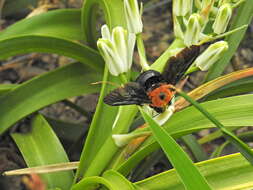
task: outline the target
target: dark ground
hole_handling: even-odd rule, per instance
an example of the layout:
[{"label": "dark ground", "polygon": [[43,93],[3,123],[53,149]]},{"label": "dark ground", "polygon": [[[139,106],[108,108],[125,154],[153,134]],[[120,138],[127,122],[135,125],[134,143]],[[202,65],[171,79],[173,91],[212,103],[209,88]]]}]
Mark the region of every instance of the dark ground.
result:
[{"label": "dark ground", "polygon": [[[144,32],[143,37],[144,39],[149,61],[151,62],[157,59],[173,39],[171,17],[170,11],[171,9],[169,1],[163,1],[161,4],[154,0],[144,9]],[[54,55],[33,53],[28,55],[18,56],[1,62],[0,71],[0,84],[21,83],[35,76],[54,69],[70,62],[71,60],[65,57]],[[4,135],[0,136],[0,173],[7,170],[22,168],[26,166],[15,144],[7,131]],[[253,66],[253,25],[251,24],[243,41],[234,57],[231,65],[227,68],[226,72],[230,72]],[[48,117],[62,120],[88,126],[89,124],[90,118],[85,117],[67,106],[65,102],[60,102],[43,109],[39,112]],[[2,15],[1,26],[4,28],[24,17],[31,11],[23,8],[9,5],[11,1],[6,1],[6,4],[2,10]],[[0,190],[21,190],[25,189],[20,177],[4,177],[0,176]],[[70,100],[77,104],[92,115],[95,110],[97,94],[74,98]],[[76,142],[65,142],[63,138],[62,140],[65,147],[68,151],[71,160],[78,160],[82,144],[80,139]],[[160,172],[169,167],[166,158],[160,153],[159,159],[151,166],[149,171],[143,177],[150,176]],[[193,74],[187,84],[187,89],[192,89],[199,85],[203,78],[204,73],[198,72]],[[51,2],[54,8],[63,8],[67,5],[58,0],[44,0],[44,2]],[[68,0],[68,7],[75,7],[77,8],[81,6],[81,0]],[[73,143],[79,144],[80,149],[73,149],[69,150]],[[210,132],[207,129],[197,134],[202,137]],[[212,147],[213,145],[209,145],[205,147],[208,152]],[[136,179],[133,174],[132,178],[136,180]],[[31,4],[36,0],[31,0]],[[137,55],[134,60],[138,60]],[[28,7],[27,3],[24,7]],[[83,134],[82,139],[85,134]]]}]

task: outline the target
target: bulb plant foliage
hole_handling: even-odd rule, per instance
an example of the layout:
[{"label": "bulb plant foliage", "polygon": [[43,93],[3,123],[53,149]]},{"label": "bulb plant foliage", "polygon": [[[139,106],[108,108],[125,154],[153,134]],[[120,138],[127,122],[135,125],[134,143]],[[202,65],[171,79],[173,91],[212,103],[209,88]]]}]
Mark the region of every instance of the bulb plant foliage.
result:
[{"label": "bulb plant foliage", "polygon": [[[252,83],[253,69],[250,68],[228,74],[202,84],[187,94],[181,91],[190,73],[206,71],[207,75],[222,67],[216,63],[229,64],[226,56],[234,54],[252,17],[253,5],[252,0],[172,0],[172,9],[173,27],[167,30],[173,30],[175,39],[168,48],[153,64],[146,57],[145,46],[142,37],[144,23],[142,17],[145,4],[136,0],[108,1],[85,0],[80,10],[70,9],[52,10],[42,14],[21,20],[0,32],[0,58],[4,59],[21,54],[37,52],[55,53],[69,57],[77,61],[31,79],[21,84],[0,86],[0,130],[1,136],[21,119],[31,115],[31,130],[26,133],[13,132],[11,136],[17,145],[28,167],[22,170],[6,172],[6,175],[30,174],[31,179],[35,179],[41,184],[41,190],[86,190],[105,189],[116,190],[120,189],[186,189],[190,190],[201,189],[242,189],[246,187],[253,188],[252,178],[253,174],[253,153],[245,142],[248,136],[252,137],[251,131],[238,137],[232,132],[242,127],[253,125],[253,106]],[[52,120],[40,113],[40,109],[62,100],[68,106],[91,119],[88,128],[72,123]],[[217,138],[225,138],[226,142],[213,151],[211,158],[220,156],[224,147],[232,143],[240,153],[211,160],[200,145]],[[74,103],[69,98],[95,92],[100,94],[94,115],[90,117],[84,110]],[[162,150],[173,167],[166,171],[150,177],[146,175],[152,164],[162,153],[152,154],[157,149]],[[60,140],[71,142],[73,148],[86,133],[79,161],[71,163],[66,152],[71,152],[68,148],[64,149]],[[159,84],[167,89],[160,88],[158,101],[153,88],[159,82],[147,81],[154,86],[141,86],[144,81],[132,76],[143,76],[140,74],[151,71],[152,75],[167,78]],[[102,10],[106,23],[102,25],[100,35],[95,38],[97,21],[93,15]],[[217,127],[217,131],[199,139],[192,135],[193,132]],[[165,76],[173,74],[185,79],[176,85]],[[138,55],[139,59],[140,71],[133,69],[133,55]],[[107,102],[125,102],[119,106],[107,106]],[[33,188],[35,181],[24,180],[27,187]],[[196,53],[194,49],[199,50],[193,60],[186,52]],[[186,146],[177,144],[176,139],[181,139]],[[162,99],[170,97],[165,106]],[[183,63],[180,68],[173,60]],[[181,73],[175,73],[179,67]],[[51,24],[45,25],[48,20]],[[173,67],[167,66],[174,63]],[[102,9],[96,9],[99,5]]]}]

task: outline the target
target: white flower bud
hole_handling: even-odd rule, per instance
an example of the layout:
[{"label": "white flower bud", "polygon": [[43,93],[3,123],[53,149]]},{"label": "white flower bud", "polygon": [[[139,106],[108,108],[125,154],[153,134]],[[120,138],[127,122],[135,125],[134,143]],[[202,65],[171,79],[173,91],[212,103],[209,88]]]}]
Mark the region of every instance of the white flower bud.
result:
[{"label": "white flower bud", "polygon": [[223,54],[228,48],[228,43],[224,41],[220,41],[211,45],[194,61],[193,65],[200,68],[200,70],[205,71],[207,71],[217,60],[221,58]]},{"label": "white flower bud", "polygon": [[142,23],[140,10],[138,5],[138,1],[136,0],[124,0],[124,12],[127,23],[128,32],[137,34],[142,32],[143,28],[143,24]]},{"label": "white flower bud", "polygon": [[216,34],[220,34],[225,32],[229,22],[232,15],[232,9],[231,5],[227,3],[227,4],[222,5],[219,9],[213,25],[212,27],[214,31]]},{"label": "white flower bud", "polygon": [[104,25],[101,27],[102,38],[98,39],[97,44],[99,50],[105,61],[106,65],[107,65],[109,70],[112,75],[117,76],[122,73],[127,72],[131,67],[132,63],[132,59],[134,48],[136,37],[135,39],[135,34],[131,33],[129,34],[126,30],[121,27],[116,27],[112,30],[112,34],[111,35],[108,26]]},{"label": "white flower bud", "polygon": [[173,23],[174,21],[173,25],[174,29],[173,27],[174,33],[174,35],[178,38],[184,39],[184,34],[181,27],[180,22],[179,24],[178,20],[176,16],[173,16]]},{"label": "white flower bud", "polygon": [[148,128],[146,129],[138,129],[130,133],[126,134],[113,134],[112,137],[115,143],[118,147],[122,147],[126,145],[132,140],[139,137],[147,136],[151,134],[150,130]]},{"label": "white flower bud", "polygon": [[192,11],[193,0],[173,0],[173,12],[174,16],[184,16],[188,13],[191,13]]},{"label": "white flower bud", "polygon": [[201,10],[202,6],[202,4],[200,0],[194,0],[194,5],[195,5],[197,9]]},{"label": "white flower bud", "polygon": [[184,37],[184,42],[186,46],[188,46],[196,44],[199,42],[201,32],[202,28],[201,23],[201,16],[198,14],[192,14],[189,19],[186,27],[186,31]]},{"label": "white flower bud", "polygon": [[118,147],[122,147],[126,145],[132,140],[136,137],[130,134],[115,134],[113,135],[112,136],[112,137],[115,143]]}]

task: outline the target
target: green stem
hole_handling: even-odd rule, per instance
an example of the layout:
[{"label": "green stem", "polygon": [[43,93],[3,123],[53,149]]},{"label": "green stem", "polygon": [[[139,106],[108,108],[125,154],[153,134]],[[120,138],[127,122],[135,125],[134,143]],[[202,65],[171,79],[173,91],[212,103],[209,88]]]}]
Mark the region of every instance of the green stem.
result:
[{"label": "green stem", "polygon": [[228,130],[214,117],[198,103],[186,94],[184,92],[177,90],[177,93],[184,98],[189,102],[204,115],[208,119],[213,123],[220,129],[227,140],[231,142],[241,153],[253,166],[253,153],[251,149],[249,148],[247,144],[246,144],[236,136],[230,131]]},{"label": "green stem", "polygon": [[177,38],[172,42],[172,43],[162,54],[151,66],[151,69],[161,72],[163,71],[164,67],[171,56],[175,55],[175,50],[179,49],[180,48],[185,48],[185,46],[182,40]]},{"label": "green stem", "polygon": [[209,37],[205,39],[204,39],[198,43],[200,44],[198,45],[201,45],[205,43],[220,39],[230,35],[234,33],[247,28],[249,26],[246,24],[244,25],[243,25],[234,29],[219,35],[217,35],[213,37]]},{"label": "green stem", "polygon": [[238,6],[244,2],[246,1],[244,0],[239,0],[239,1],[235,3],[232,7],[233,9],[238,7]]},{"label": "green stem", "polygon": [[125,74],[120,74],[119,77],[121,81],[122,84],[124,84],[128,82],[128,80]]},{"label": "green stem", "polygon": [[146,54],[145,53],[145,49],[142,37],[141,35],[143,34],[140,33],[136,35],[137,45],[138,52],[140,59],[140,64],[142,68],[145,72],[145,70],[150,70],[150,68],[147,62]]}]

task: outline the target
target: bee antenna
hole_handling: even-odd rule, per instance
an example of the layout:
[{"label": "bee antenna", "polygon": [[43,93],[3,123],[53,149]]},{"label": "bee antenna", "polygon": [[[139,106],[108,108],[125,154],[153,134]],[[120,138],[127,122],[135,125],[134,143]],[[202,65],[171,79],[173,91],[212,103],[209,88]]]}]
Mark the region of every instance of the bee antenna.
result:
[{"label": "bee antenna", "polygon": [[107,84],[118,87],[122,87],[118,84],[113,82],[105,81],[100,81],[92,83],[91,82],[92,85],[103,84]]}]

